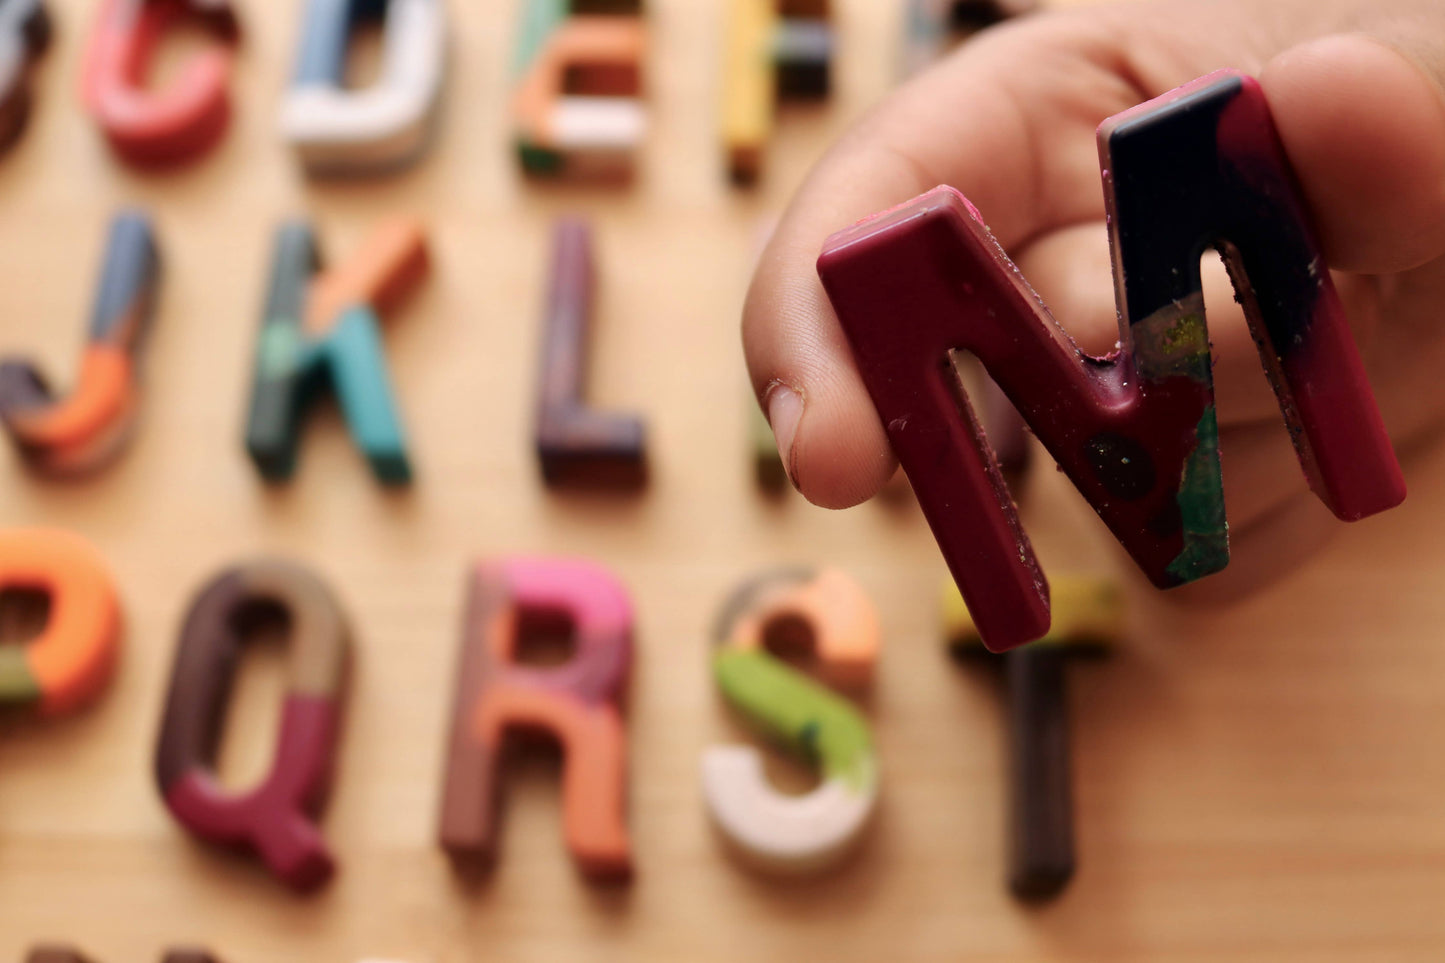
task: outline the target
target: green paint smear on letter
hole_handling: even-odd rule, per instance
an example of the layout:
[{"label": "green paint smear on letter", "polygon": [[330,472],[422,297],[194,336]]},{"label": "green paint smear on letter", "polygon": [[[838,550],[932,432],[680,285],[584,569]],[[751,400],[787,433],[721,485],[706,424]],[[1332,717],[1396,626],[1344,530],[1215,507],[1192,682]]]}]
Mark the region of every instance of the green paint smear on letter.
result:
[{"label": "green paint smear on letter", "polygon": [[1212,404],[1207,406],[1196,426],[1196,446],[1186,461],[1177,500],[1182,516],[1184,549],[1167,567],[1168,572],[1186,583],[1221,570],[1227,565],[1229,559],[1228,530],[1220,481],[1221,477],[1216,409]]},{"label": "green paint smear on letter", "polygon": [[513,76],[518,79],[524,76],[556,28],[567,18],[570,4],[565,0],[524,0],[520,28],[512,66]]},{"label": "green paint smear on letter", "polygon": [[43,695],[38,682],[30,669],[24,647],[15,645],[0,646],[0,705],[9,706],[29,704],[40,701]]},{"label": "green paint smear on letter", "polygon": [[269,321],[262,328],[258,353],[258,366],[263,378],[278,379],[291,376],[307,365],[302,355],[308,345],[307,339],[295,323],[287,319],[274,319]]},{"label": "green paint smear on letter", "polygon": [[785,749],[822,766],[824,779],[838,779],[853,790],[865,792],[876,777],[870,731],[864,718],[847,700],[788,666],[763,650],[722,649],[713,657],[713,671],[726,698],[758,729]]}]

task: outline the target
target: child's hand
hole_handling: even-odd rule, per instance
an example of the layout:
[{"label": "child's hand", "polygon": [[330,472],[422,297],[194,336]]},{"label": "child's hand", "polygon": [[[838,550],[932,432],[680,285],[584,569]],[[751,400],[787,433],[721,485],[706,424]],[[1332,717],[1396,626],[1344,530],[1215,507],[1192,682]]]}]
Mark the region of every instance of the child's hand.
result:
[{"label": "child's hand", "polygon": [[[770,420],[790,477],[808,499],[826,507],[847,507],[874,495],[897,465],[816,273],[815,262],[827,234],[943,183],[967,195],[1067,331],[1090,353],[1108,352],[1119,336],[1094,130],[1104,118],[1217,68],[1234,67],[1261,77],[1283,142],[1308,200],[1385,418],[1397,446],[1437,422],[1445,408],[1445,4],[1437,0],[1156,0],[1036,16],[990,31],[891,95],[828,153],[799,192],[760,262],[744,310],[743,335],[753,386]],[[1222,270],[1205,272],[1205,293],[1213,342],[1229,522],[1237,555],[1268,541],[1265,564],[1278,567],[1283,545],[1306,545],[1331,517],[1307,492],[1252,342]]]}]

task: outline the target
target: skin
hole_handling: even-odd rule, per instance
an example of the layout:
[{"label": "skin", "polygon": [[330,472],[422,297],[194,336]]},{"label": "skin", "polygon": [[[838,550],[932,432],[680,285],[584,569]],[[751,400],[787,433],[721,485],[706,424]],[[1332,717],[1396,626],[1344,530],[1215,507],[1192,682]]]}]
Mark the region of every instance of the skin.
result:
[{"label": "skin", "polygon": [[[828,152],[799,190],[761,259],[744,307],[742,333],[751,379],[793,483],[812,503],[831,508],[851,507],[877,493],[897,464],[816,273],[815,262],[828,234],[943,183],[968,196],[1063,327],[1091,354],[1108,352],[1119,337],[1094,130],[1103,119],[1217,68],[1234,67],[1260,77],[1283,142],[1309,203],[1392,439],[1400,451],[1429,434],[1445,411],[1445,327],[1439,324],[1445,299],[1445,4],[1432,0],[1154,0],[1037,14],[988,31],[891,94]],[[1234,562],[1224,574],[1200,583],[1211,597],[1231,594],[1287,570],[1339,525],[1307,490],[1257,354],[1221,266],[1206,258],[1205,278]]]}]

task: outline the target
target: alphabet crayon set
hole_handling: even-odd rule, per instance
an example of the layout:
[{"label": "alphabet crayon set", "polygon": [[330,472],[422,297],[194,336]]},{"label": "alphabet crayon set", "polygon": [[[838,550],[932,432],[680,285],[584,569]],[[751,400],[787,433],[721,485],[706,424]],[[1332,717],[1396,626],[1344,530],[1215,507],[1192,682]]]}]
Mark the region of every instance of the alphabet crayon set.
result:
[{"label": "alphabet crayon set", "polygon": [[[234,236],[235,263],[185,264],[186,225],[131,203],[112,214],[77,366],[56,376],[34,356],[0,360],[0,422],[16,455],[10,468],[54,526],[0,525],[0,612],[17,591],[46,599],[40,632],[22,643],[0,634],[0,705],[40,719],[34,730],[0,731],[0,747],[135,710],[138,690],[153,703],[148,742],[115,768],[148,768],[149,840],[183,885],[230,887],[293,921],[387,889],[387,862],[358,844],[362,824],[425,851],[479,920],[502,915],[475,892],[520,876],[551,918],[569,884],[598,904],[646,890],[661,849],[658,779],[637,790],[657,746],[684,739],[694,767],[665,775],[704,826],[673,858],[729,866],[730,880],[784,906],[838,896],[843,914],[876,865],[869,849],[909,819],[942,825],[890,766],[919,750],[882,732],[909,705],[875,698],[888,659],[928,662],[946,705],[992,691],[1004,747],[994,764],[978,731],[953,735],[971,783],[1005,787],[977,807],[998,831],[948,825],[981,838],[974,865],[947,866],[1027,903],[1067,898],[1076,875],[1110,859],[1098,837],[1077,833],[1076,774],[1109,786],[1119,769],[1080,751],[1066,678],[1087,684],[1118,669],[1100,656],[1133,641],[1124,588],[1097,572],[1044,574],[1020,517],[1021,493],[1048,454],[1155,586],[1170,587],[1217,573],[1230,558],[1198,253],[1213,245],[1226,256],[1309,486],[1344,521],[1381,513],[1404,500],[1404,480],[1258,83],[1225,70],[1105,121],[1098,138],[1120,301],[1120,350],[1088,359],[1058,328],[965,196],[945,185],[833,235],[819,253],[818,274],[951,577],[927,614],[934,652],[903,639],[883,552],[843,555],[822,520],[797,537],[770,428],[753,405],[728,444],[765,533],[760,552],[696,497],[683,510],[671,495],[713,483],[668,457],[681,438],[711,438],[717,419],[671,410],[642,389],[618,403],[594,385],[628,307],[643,307],[680,329],[715,289],[699,277],[683,303],[651,303],[668,263],[606,206],[647,184],[647,143],[664,117],[652,55],[664,32],[640,0],[517,0],[499,152],[518,180],[528,231],[463,192],[435,201],[482,225],[527,273],[488,273],[496,304],[459,301],[456,280],[480,269],[455,257],[448,233],[407,210],[421,172],[446,161],[464,72],[448,0],[305,0],[295,6],[292,69],[269,106],[237,96],[265,9],[224,0],[102,0],[86,9],[79,93],[87,120],[141,198],[163,197],[168,178],[203,177],[239,123],[264,123],[302,193],[267,236]],[[718,103],[704,140],[731,197],[766,189],[772,141],[788,101],[825,101],[836,88],[839,20],[829,0],[727,0],[717,11]],[[83,25],[53,0],[0,0],[0,152],[21,149],[40,111],[62,110],[54,38]],[[251,644],[269,628],[286,641],[268,765],[249,786],[225,778]],[[902,75],[922,70],[958,39],[1036,5],[909,0],[900,20]],[[538,795],[518,762],[542,745],[560,753],[553,824],[575,879],[546,878],[507,830]],[[737,412],[737,382],[714,379],[715,356],[676,362],[661,331],[656,346],[628,341],[630,365],[653,364],[701,411]],[[708,575],[684,637],[658,637],[656,615],[683,603],[638,591],[639,575],[694,553]],[[241,341],[168,301],[205,270],[245,280]],[[203,919],[146,931],[166,963],[217,963]],[[29,963],[89,963],[90,941],[45,922],[22,935]],[[182,335],[232,410],[224,430],[174,374]],[[160,555],[170,539],[200,543],[137,588],[124,546],[149,524]],[[355,774],[400,761],[430,814],[400,813]],[[82,509],[136,472],[168,478],[116,521]],[[190,414],[207,424],[191,457],[226,469],[158,461],[155,438]],[[507,357],[480,375],[430,380],[426,364],[484,347]],[[197,476],[231,487],[176,525]],[[192,46],[158,79],[166,32],[185,27]],[[404,915],[413,893],[450,884],[406,878],[387,896]],[[422,416],[440,393],[461,414],[446,431]],[[565,637],[565,656],[538,663],[528,646],[543,637]],[[769,758],[805,772],[809,788],[784,792]],[[658,247],[688,244],[686,210],[654,240]],[[896,538],[912,523],[896,505],[871,522]],[[421,606],[447,610],[448,635],[412,619]],[[355,49],[373,43],[373,78],[355,83]],[[977,378],[960,376],[953,352],[977,355]],[[418,584],[443,586],[421,603],[406,596]],[[0,880],[8,870],[0,806]],[[133,647],[165,657],[127,662]]]}]

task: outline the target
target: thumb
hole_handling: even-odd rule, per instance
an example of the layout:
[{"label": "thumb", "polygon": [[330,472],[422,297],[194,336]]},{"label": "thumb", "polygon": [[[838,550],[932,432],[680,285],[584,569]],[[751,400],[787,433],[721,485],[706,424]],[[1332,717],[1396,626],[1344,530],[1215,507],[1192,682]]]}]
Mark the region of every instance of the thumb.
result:
[{"label": "thumb", "polygon": [[[1282,141],[1314,215],[1330,267],[1375,275],[1411,269],[1445,254],[1445,15],[1440,15],[1437,30],[1414,29],[1400,42],[1357,34],[1325,37],[1288,50],[1270,62],[1260,76]],[[1422,47],[1424,37],[1434,37],[1435,51]]]}]

